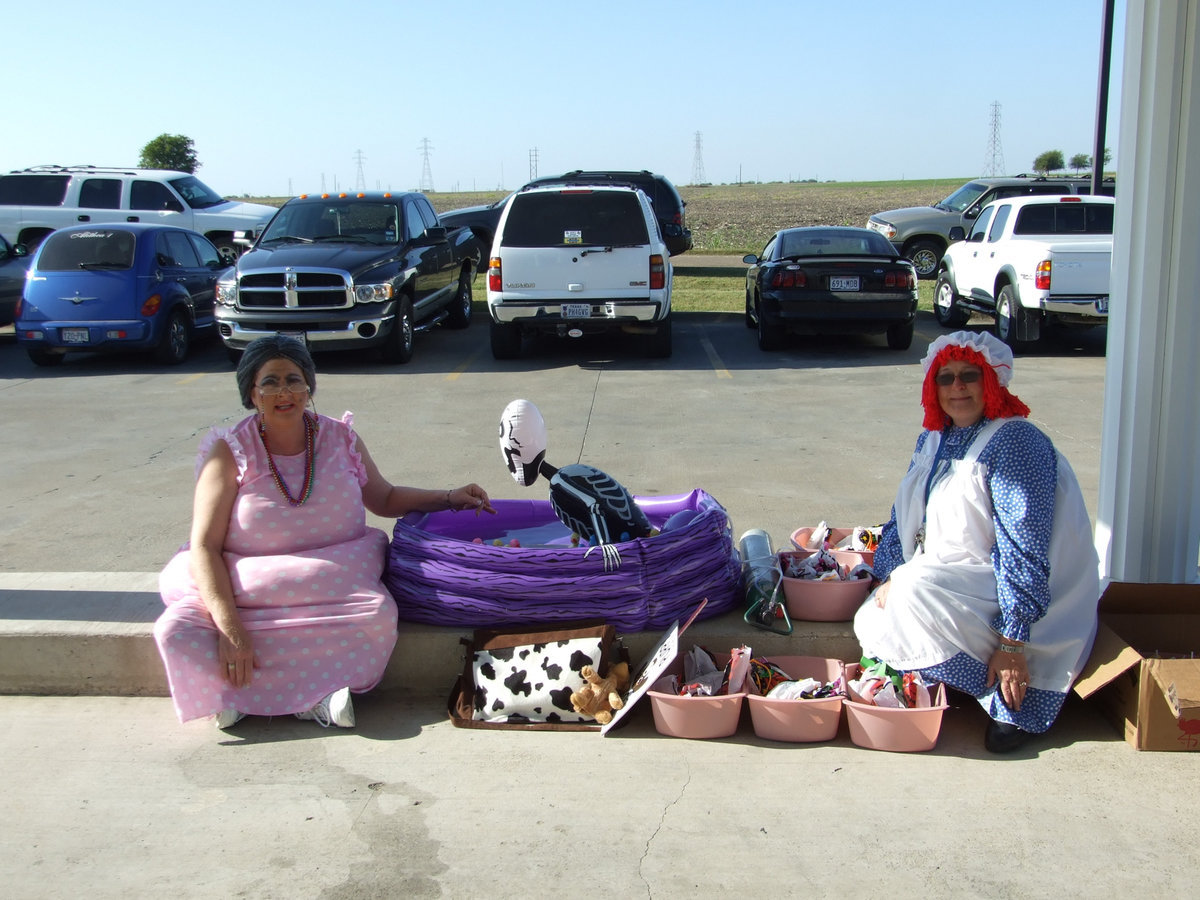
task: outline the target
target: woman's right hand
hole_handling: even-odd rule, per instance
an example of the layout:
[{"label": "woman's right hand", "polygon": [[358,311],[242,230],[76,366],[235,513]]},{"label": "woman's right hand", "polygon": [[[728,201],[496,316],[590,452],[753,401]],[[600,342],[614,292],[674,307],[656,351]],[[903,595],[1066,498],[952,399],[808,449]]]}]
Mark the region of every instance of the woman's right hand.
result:
[{"label": "woman's right hand", "polygon": [[248,631],[238,623],[237,628],[229,628],[229,632],[218,629],[219,660],[223,676],[230,685],[236,688],[246,687],[251,683],[254,666],[253,642]]},{"label": "woman's right hand", "polygon": [[875,590],[873,594],[873,598],[876,606],[881,609],[885,608],[890,585],[890,581],[883,581]]}]

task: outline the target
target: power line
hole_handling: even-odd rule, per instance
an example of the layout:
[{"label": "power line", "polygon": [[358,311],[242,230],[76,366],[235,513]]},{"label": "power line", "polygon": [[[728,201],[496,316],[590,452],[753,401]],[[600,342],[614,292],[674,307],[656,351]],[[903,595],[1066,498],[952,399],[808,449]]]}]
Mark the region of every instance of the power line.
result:
[{"label": "power line", "polygon": [[984,169],[984,176],[1000,176],[1005,174],[1006,169],[1000,135],[1001,113],[1001,105],[998,101],[991,104],[990,125],[990,133],[986,159]]},{"label": "power line", "polygon": [[707,180],[705,174],[702,151],[703,140],[701,131],[694,132],[694,154],[692,176],[692,185],[706,184]]},{"label": "power line", "polygon": [[365,158],[361,150],[356,150],[355,154],[356,168],[356,185],[355,190],[360,192],[366,190],[363,166],[363,162]]},{"label": "power line", "polygon": [[434,187],[430,163],[430,155],[431,145],[428,138],[423,138],[420,146],[423,161],[422,172],[419,185],[419,190],[423,192],[434,192]]}]

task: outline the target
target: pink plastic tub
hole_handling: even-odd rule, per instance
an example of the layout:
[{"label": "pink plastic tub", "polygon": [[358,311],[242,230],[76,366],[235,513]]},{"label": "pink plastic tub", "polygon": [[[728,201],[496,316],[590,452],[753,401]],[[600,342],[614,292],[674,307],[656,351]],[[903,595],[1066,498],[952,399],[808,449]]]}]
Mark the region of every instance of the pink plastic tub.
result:
[{"label": "pink plastic tub", "polygon": [[[841,721],[843,697],[803,700],[772,699],[749,692],[747,696],[755,735],[764,739],[786,742],[819,742],[835,739]],[[769,661],[777,665],[794,680],[811,677],[829,683],[843,674],[844,665],[841,661],[820,657],[792,656],[768,657]]]},{"label": "pink plastic tub", "polygon": [[[870,578],[851,581],[816,581],[789,577],[785,575],[782,580],[786,606],[789,616],[794,620],[833,622],[851,620],[870,592]],[[851,568],[863,562],[863,554],[850,551],[830,551],[841,566]],[[816,551],[796,550],[779,552],[780,565],[785,569],[789,558],[804,558]]]},{"label": "pink plastic tub", "polygon": [[706,697],[680,696],[651,690],[646,693],[650,698],[656,730],[666,736],[694,739],[710,739],[727,737],[733,734],[737,729],[745,693],[739,693]]},{"label": "pink plastic tub", "polygon": [[944,710],[948,707],[945,685],[937,684],[932,707],[908,709],[880,707],[861,701],[850,691],[844,705],[851,739],[854,744],[864,748],[897,752],[919,752],[931,750],[936,746]]}]

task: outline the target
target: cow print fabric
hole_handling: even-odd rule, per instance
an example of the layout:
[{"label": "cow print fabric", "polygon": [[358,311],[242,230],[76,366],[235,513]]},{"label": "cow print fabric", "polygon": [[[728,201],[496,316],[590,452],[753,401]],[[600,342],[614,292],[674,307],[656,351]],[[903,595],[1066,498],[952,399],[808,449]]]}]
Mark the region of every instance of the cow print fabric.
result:
[{"label": "cow print fabric", "polygon": [[567,723],[590,722],[591,718],[575,713],[569,696],[582,688],[586,681],[580,671],[587,665],[600,670],[603,653],[600,638],[592,636],[506,648],[474,651],[472,662],[474,682],[473,719],[496,723],[559,722]]}]

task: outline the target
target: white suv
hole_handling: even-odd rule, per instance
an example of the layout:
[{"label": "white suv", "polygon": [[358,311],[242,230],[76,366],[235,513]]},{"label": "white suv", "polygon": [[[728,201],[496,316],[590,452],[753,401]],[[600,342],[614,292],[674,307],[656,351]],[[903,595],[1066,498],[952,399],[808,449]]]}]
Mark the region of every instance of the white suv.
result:
[{"label": "white suv", "polygon": [[511,197],[499,221],[489,263],[487,297],[491,321],[491,346],[495,359],[518,358],[524,334],[538,332],[570,337],[616,330],[643,336],[649,356],[668,357],[671,353],[671,310],[672,266],[651,203],[641,190],[627,186],[597,185],[558,185],[523,189]]},{"label": "white suv", "polygon": [[201,233],[213,243],[224,258],[233,259],[241,250],[234,242],[234,232],[260,229],[277,210],[272,206],[226,200],[194,176],[184,172],[151,169],[45,165],[0,174],[0,232],[13,243],[25,245],[31,252],[47,235],[58,228],[86,223],[142,222],[173,225]]}]

